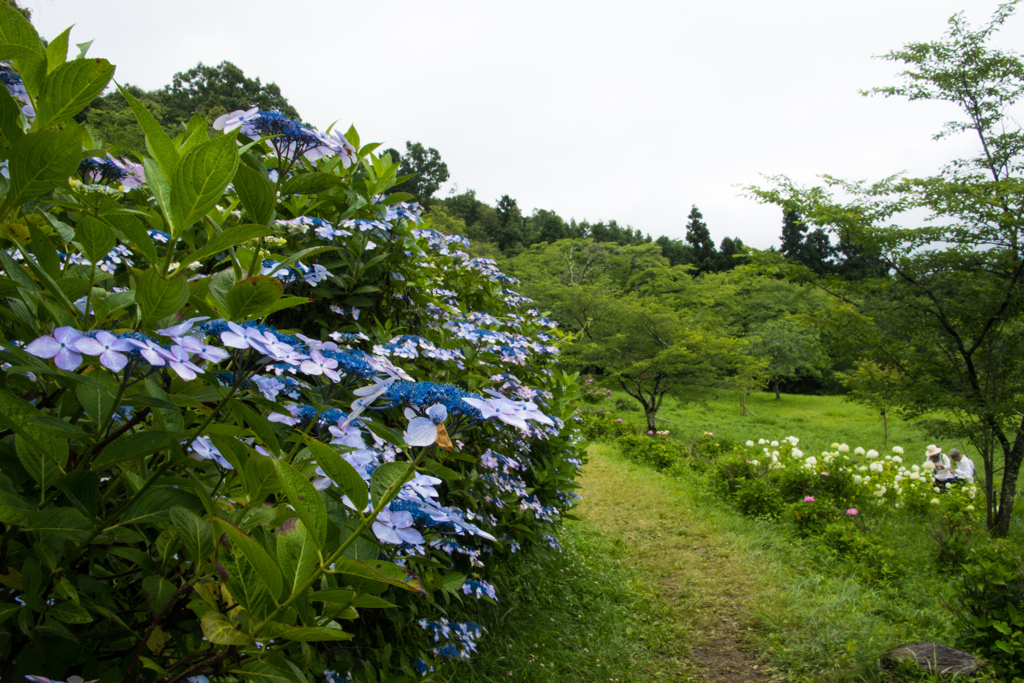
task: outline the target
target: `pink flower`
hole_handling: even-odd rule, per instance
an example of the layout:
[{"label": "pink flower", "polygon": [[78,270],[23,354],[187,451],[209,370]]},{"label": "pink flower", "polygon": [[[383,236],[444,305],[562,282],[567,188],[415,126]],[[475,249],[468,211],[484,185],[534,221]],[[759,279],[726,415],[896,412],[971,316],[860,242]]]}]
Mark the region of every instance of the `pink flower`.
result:
[{"label": "pink flower", "polygon": [[814,497],[810,496],[806,496],[803,500],[805,502],[813,502],[815,501]]},{"label": "pink flower", "polygon": [[620,419],[619,417],[616,421],[617,423],[621,423],[622,421],[621,417]]},{"label": "pink flower", "polygon": [[653,435],[654,433],[653,431],[649,430],[648,433],[648,435]]},{"label": "pink flower", "polygon": [[846,510],[846,514],[849,516],[854,516],[858,515],[858,510],[854,508],[853,508]]},{"label": "pink flower", "polygon": [[820,472],[821,476],[829,476],[829,473],[827,472]]}]

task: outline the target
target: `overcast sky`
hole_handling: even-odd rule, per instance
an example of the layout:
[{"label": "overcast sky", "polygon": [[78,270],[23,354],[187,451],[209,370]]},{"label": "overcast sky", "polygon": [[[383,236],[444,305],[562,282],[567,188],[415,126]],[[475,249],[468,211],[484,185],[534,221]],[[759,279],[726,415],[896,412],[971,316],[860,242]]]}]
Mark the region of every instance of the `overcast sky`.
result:
[{"label": "overcast sky", "polygon": [[[478,198],[492,204],[504,193],[516,199],[525,215],[540,207],[577,220],[616,220],[657,237],[683,238],[690,205],[698,205],[716,242],[727,236],[761,248],[779,244],[781,212],[739,196],[743,185],[763,183],[761,175],[786,174],[808,185],[822,172],[852,179],[875,179],[901,171],[924,175],[971,149],[968,139],[937,144],[930,138],[955,111],[943,105],[861,96],[859,90],[896,82],[897,66],[873,57],[911,42],[939,39],[951,15],[963,9],[976,26],[988,20],[997,2],[956,0],[787,0],[675,1],[539,0],[403,0],[351,2],[347,0],[173,0],[23,0],[42,36],[51,38],[73,23],[72,42],[95,40],[89,54],[116,63],[115,80],[154,90],[197,63],[234,62],[249,76],[275,83],[307,121],[319,127],[355,124],[362,138],[402,150],[407,139],[438,149],[452,176],[442,191],[476,189]],[[1023,16],[1010,19],[996,45],[1024,45]]]}]

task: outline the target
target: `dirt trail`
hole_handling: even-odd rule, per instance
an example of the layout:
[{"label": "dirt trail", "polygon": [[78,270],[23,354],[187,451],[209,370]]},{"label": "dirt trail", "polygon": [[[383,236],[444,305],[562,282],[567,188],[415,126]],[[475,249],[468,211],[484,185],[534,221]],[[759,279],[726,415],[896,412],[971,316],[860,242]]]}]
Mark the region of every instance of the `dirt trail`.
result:
[{"label": "dirt trail", "polygon": [[602,446],[594,446],[582,478],[584,502],[574,511],[580,518],[607,536],[623,540],[630,563],[639,567],[655,591],[663,597],[672,614],[671,622],[659,625],[672,631],[673,650],[658,653],[665,660],[665,675],[657,680],[704,681],[711,683],[730,683],[786,680],[779,673],[768,670],[751,643],[748,627],[751,606],[764,590],[755,579],[758,566],[730,549],[728,539],[701,519],[691,500],[683,496],[670,479],[612,456]]}]

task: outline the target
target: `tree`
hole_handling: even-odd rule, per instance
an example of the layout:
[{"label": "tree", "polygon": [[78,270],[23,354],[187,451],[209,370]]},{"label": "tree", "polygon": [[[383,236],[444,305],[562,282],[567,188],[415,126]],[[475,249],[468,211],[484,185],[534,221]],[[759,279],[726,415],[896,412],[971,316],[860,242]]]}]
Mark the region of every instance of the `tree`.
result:
[{"label": "tree", "polygon": [[280,88],[274,83],[262,84],[259,78],[251,79],[246,77],[241,69],[229,61],[224,61],[216,66],[207,66],[201,62],[187,71],[174,74],[171,83],[155,94],[165,109],[164,123],[183,125],[196,115],[213,118],[232,111],[257,107],[262,110],[276,110],[291,118],[301,118],[298,113],[281,93]]},{"label": "tree", "polygon": [[777,401],[781,398],[780,383],[806,376],[818,376],[825,359],[825,355],[814,331],[796,321],[783,318],[776,318],[757,325],[752,331],[750,353],[765,360],[767,379],[775,394]]},{"label": "tree", "polygon": [[711,389],[727,387],[741,389],[759,383],[760,362],[744,353],[746,341],[719,335],[707,328],[684,319],[676,312],[666,308],[650,298],[620,297],[606,302],[601,318],[593,320],[590,340],[577,342],[570,350],[570,357],[580,364],[593,367],[616,378],[624,391],[640,403],[644,411],[649,432],[657,430],[656,419],[665,396],[672,395],[683,402],[697,399]]},{"label": "tree", "polygon": [[[1019,398],[1024,391],[1024,362],[1019,351],[1024,341],[1024,193],[1024,132],[1007,113],[1024,94],[1024,63],[1017,55],[988,47],[988,40],[1013,13],[1017,0],[1000,5],[988,24],[974,30],[959,13],[951,18],[944,38],[931,43],[911,43],[883,57],[906,66],[902,84],[874,89],[869,93],[954,104],[961,114],[937,135],[938,139],[967,132],[978,144],[976,155],[952,161],[935,176],[923,178],[892,177],[873,183],[847,182],[824,175],[824,187],[800,188],[783,176],[769,189],[751,188],[754,197],[800,213],[807,222],[822,227],[840,244],[874,266],[870,276],[856,281],[829,275],[816,281],[846,304],[838,315],[825,319],[865,357],[899,378],[894,401],[909,415],[941,414],[947,433],[965,435],[978,449],[984,462],[989,528],[1001,536],[1008,532],[1024,450],[1024,429]],[[998,501],[993,493],[997,446],[1003,461],[1001,492]],[[922,210],[931,216],[924,227],[917,227]],[[793,276],[808,270],[802,266],[788,269]]]},{"label": "tree", "polygon": [[701,273],[711,271],[716,253],[715,246],[703,217],[697,206],[693,205],[689,215],[686,230],[686,241],[692,247],[697,268]]},{"label": "tree", "polygon": [[523,237],[522,233],[523,223],[522,215],[516,201],[507,195],[502,195],[496,206],[498,221],[498,231],[496,240],[500,249],[506,253],[523,244]]},{"label": "tree", "polygon": [[391,154],[393,159],[400,161],[399,174],[403,176],[411,176],[394,187],[390,192],[406,192],[414,196],[415,201],[426,207],[430,204],[433,196],[444,182],[450,178],[447,165],[442,159],[437,149],[424,147],[423,143],[406,141],[406,154],[400,155],[394,148],[386,151]]}]

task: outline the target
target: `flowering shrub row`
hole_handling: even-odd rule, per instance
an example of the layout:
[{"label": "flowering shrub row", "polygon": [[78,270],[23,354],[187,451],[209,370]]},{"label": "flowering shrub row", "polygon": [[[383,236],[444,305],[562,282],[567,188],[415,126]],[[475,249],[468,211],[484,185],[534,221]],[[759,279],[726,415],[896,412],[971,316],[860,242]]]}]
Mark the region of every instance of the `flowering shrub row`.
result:
[{"label": "flowering shrub row", "polygon": [[223,133],[209,139],[206,121],[196,120],[170,139],[140,103],[124,92],[146,136],[149,155],[136,161],[111,157],[71,118],[107,86],[114,68],[103,59],[67,59],[67,33],[45,45],[18,11],[0,7],[0,31],[12,61],[2,66],[0,251],[0,597],[0,678],[96,679],[105,683],[227,676],[256,681],[369,680],[440,675],[473,652],[485,629],[458,617],[463,600],[500,600],[488,578],[505,555],[537,544],[558,545],[552,535],[572,501],[581,452],[570,428],[576,380],[555,367],[559,333],[489,260],[469,258],[466,239],[434,231],[402,195],[384,194],[398,181],[395,163],[361,142],[355,130],[323,132],[273,111],[235,111],[214,122]]}]

